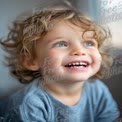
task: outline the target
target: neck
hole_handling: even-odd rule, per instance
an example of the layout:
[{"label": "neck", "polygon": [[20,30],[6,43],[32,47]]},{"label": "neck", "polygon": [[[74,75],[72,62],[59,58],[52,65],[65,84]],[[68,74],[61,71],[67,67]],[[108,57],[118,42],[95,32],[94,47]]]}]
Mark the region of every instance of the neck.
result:
[{"label": "neck", "polygon": [[47,91],[51,93],[54,97],[61,101],[65,104],[69,105],[73,105],[77,103],[79,101],[82,91],[82,87],[84,83],[85,82],[80,82],[72,84],[67,84],[56,82],[52,82],[54,83],[48,83],[43,86]]}]

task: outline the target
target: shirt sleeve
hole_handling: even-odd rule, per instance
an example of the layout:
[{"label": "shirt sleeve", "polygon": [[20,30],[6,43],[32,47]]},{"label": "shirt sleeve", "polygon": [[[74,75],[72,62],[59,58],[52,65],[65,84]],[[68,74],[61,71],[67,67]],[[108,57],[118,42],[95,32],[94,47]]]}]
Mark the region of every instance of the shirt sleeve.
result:
[{"label": "shirt sleeve", "polygon": [[47,112],[45,103],[42,102],[44,101],[37,99],[39,98],[34,98],[33,96],[33,99],[29,99],[23,103],[20,107],[20,113],[21,117],[24,122],[48,122],[48,112]]},{"label": "shirt sleeve", "polygon": [[[4,100],[4,101],[2,99],[2,103],[0,100],[0,106],[3,106],[1,107],[0,108],[0,112],[2,111],[2,113],[0,113],[0,118],[0,122],[53,122],[54,118],[55,117],[51,114],[54,113],[53,110],[52,104],[50,102],[49,98],[47,97],[45,92],[38,86],[38,82],[33,82],[33,83],[26,86],[22,89],[11,95]],[[3,104],[4,103],[4,106]]]},{"label": "shirt sleeve", "polygon": [[96,118],[95,116],[96,120],[94,121],[99,122],[115,122],[119,116],[119,112],[118,107],[109,90],[103,83],[101,83],[102,89],[100,90],[99,88],[100,92],[100,95],[98,97],[98,101],[96,109]]},{"label": "shirt sleeve", "polygon": [[[3,108],[3,106],[0,111],[1,112],[0,117],[0,122],[48,122],[47,110],[46,110],[44,105],[41,102],[39,106],[37,101],[37,104],[36,104],[32,101],[27,101],[22,104],[17,106],[13,106],[13,103],[8,102],[8,105]],[[36,101],[35,99],[34,101]],[[3,110],[4,109],[6,110]]]}]

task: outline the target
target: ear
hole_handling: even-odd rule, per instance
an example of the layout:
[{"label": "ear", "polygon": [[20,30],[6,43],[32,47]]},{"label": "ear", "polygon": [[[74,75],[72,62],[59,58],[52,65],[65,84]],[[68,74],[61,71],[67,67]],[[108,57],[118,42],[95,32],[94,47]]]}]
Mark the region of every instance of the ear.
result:
[{"label": "ear", "polygon": [[25,68],[29,70],[34,71],[39,70],[39,67],[37,61],[32,58],[33,57],[28,56],[24,56],[22,63]]}]

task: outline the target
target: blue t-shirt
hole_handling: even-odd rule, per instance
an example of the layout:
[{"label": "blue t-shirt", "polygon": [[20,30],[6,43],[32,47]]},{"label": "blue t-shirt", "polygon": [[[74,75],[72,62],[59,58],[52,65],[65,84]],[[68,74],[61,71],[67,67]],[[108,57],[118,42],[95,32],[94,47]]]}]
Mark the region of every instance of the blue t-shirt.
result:
[{"label": "blue t-shirt", "polygon": [[117,105],[113,99],[108,89],[102,82],[98,80],[92,81],[85,81],[83,88],[81,97],[79,101],[76,105],[72,106],[69,106],[64,104],[58,100],[42,87],[38,80],[35,80],[30,84],[26,86],[22,89],[11,96],[7,99],[7,103],[3,109],[1,109],[3,114],[0,118],[1,118],[1,122],[113,122],[117,119],[119,115],[119,111],[118,110]]}]

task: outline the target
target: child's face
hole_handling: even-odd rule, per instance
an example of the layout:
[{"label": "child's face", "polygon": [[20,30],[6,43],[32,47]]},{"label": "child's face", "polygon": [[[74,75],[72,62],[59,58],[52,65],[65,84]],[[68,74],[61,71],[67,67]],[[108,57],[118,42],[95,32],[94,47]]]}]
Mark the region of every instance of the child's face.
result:
[{"label": "child's face", "polygon": [[45,36],[42,40],[38,41],[37,40],[36,54],[37,52],[36,65],[41,69],[41,73],[44,78],[45,76],[45,80],[51,81],[55,81],[63,83],[73,83],[87,80],[89,78],[97,73],[101,65],[101,56],[98,50],[98,45],[96,40],[92,38],[93,32],[86,32],[84,36],[85,40],[82,37],[83,31],[84,30],[72,24],[67,21],[62,21],[58,23],[45,35]]}]

